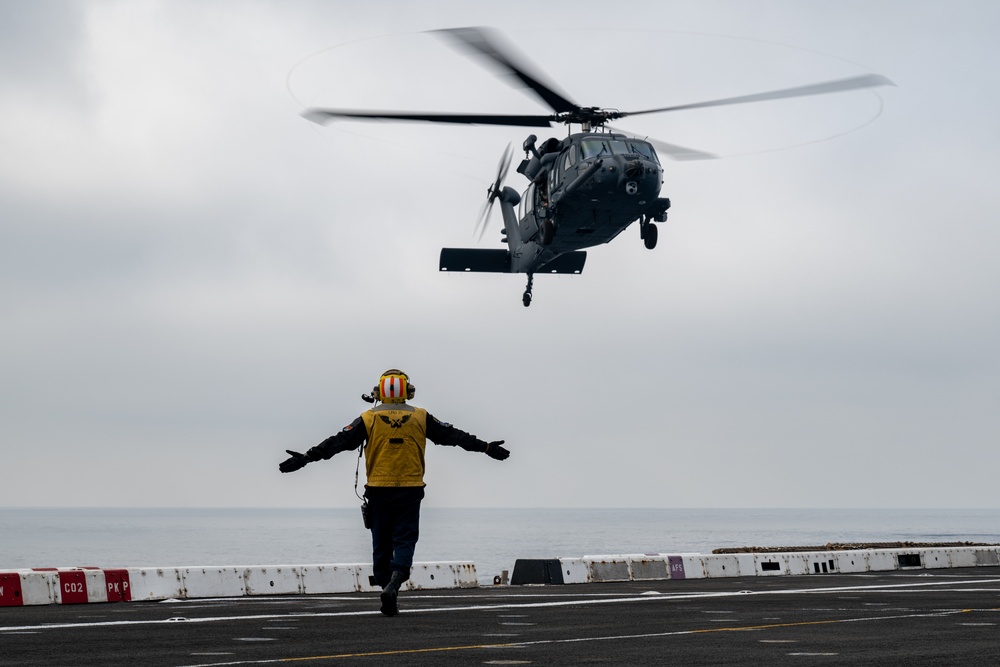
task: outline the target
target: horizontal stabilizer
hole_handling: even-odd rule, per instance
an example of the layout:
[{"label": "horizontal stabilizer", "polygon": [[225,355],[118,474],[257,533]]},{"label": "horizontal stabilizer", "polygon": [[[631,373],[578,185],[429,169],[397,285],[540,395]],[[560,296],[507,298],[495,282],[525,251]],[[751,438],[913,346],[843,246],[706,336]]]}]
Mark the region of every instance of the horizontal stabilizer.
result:
[{"label": "horizontal stabilizer", "polygon": [[578,274],[582,272],[587,256],[586,251],[575,251],[561,254],[542,266],[529,271],[523,265],[516,271],[511,271],[510,255],[507,250],[495,249],[479,249],[443,248],[440,255],[439,270],[458,272],[481,272],[504,273],[512,272],[531,273]]},{"label": "horizontal stabilizer", "polygon": [[575,251],[567,253],[561,254],[535,271],[537,273],[578,274],[582,272],[586,259],[587,255],[586,251]]},{"label": "horizontal stabilizer", "polygon": [[497,272],[502,273],[509,272],[509,255],[506,250],[498,249],[477,249],[443,248],[440,255],[439,270],[444,271],[469,272]]}]

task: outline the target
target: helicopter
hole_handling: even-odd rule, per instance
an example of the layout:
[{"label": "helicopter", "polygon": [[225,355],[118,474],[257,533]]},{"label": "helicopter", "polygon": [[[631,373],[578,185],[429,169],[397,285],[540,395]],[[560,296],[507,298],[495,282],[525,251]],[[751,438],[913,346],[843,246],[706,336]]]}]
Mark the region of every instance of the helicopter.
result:
[{"label": "helicopter", "polygon": [[554,111],[549,115],[413,112],[309,108],[301,116],[320,124],[336,120],[419,121],[460,124],[551,128],[554,123],[567,126],[567,137],[552,137],[540,142],[534,133],[523,141],[524,158],[515,169],[530,182],[521,193],[504,184],[512,159],[511,144],[504,150],[476,227],[482,240],[493,206],[499,200],[503,225],[501,239],[507,249],[442,248],[439,261],[439,271],[460,272],[527,273],[527,285],[521,299],[525,308],[531,304],[534,274],[580,274],[587,258],[586,248],[610,242],[636,221],[645,247],[651,250],[657,246],[658,223],[666,222],[670,199],[660,196],[665,176],[659,154],[677,160],[713,159],[716,155],[631,134],[611,127],[608,122],[631,116],[808,96],[894,84],[886,76],[871,74],[755,94],[635,111],[579,106],[524,61],[511,46],[504,44],[496,31],[481,26],[435,30],[471,54],[482,57],[503,75],[511,76]]}]

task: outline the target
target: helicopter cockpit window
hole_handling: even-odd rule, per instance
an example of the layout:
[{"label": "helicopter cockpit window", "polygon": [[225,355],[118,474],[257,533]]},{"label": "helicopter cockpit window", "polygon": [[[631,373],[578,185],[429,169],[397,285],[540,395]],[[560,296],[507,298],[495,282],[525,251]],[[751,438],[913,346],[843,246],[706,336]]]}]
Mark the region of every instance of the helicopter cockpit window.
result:
[{"label": "helicopter cockpit window", "polygon": [[645,142],[633,141],[630,144],[631,152],[636,153],[652,161],[658,162],[656,155],[651,145]]},{"label": "helicopter cockpit window", "polygon": [[604,140],[591,139],[580,142],[583,161],[604,155],[610,155],[611,149]]},{"label": "helicopter cockpit window", "polygon": [[577,153],[577,149],[576,145],[572,145],[567,152],[566,156],[563,163],[563,170],[566,171],[576,163]]},{"label": "helicopter cockpit window", "polygon": [[611,148],[614,153],[619,155],[623,155],[631,153],[629,146],[625,141],[619,140],[611,140],[610,142]]},{"label": "helicopter cockpit window", "polygon": [[529,215],[534,210],[534,206],[536,195],[536,185],[532,182],[523,195],[520,205],[520,218],[522,219]]}]

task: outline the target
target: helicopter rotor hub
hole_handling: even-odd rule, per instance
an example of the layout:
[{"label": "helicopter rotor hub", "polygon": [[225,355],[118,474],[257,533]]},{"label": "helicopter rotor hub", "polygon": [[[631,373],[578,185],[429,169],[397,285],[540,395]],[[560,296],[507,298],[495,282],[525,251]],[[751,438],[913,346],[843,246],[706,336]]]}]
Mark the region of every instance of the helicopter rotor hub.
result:
[{"label": "helicopter rotor hub", "polygon": [[589,127],[601,127],[609,120],[617,118],[621,115],[617,110],[594,107],[587,107],[557,114],[552,119],[565,124],[577,124]]}]

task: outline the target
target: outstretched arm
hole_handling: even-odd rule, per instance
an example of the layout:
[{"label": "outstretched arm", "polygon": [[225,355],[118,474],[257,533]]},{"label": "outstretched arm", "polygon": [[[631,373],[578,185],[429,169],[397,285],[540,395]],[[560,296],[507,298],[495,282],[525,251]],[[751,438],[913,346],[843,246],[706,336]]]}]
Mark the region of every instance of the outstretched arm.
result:
[{"label": "outstretched arm", "polygon": [[427,419],[427,437],[436,444],[448,446],[457,446],[467,451],[482,452],[497,460],[504,460],[510,455],[509,451],[503,447],[504,440],[486,442],[473,435],[459,429],[450,424],[443,422],[428,414]]},{"label": "outstretched arm", "polygon": [[310,462],[328,459],[340,452],[357,449],[364,441],[366,437],[366,431],[363,420],[359,417],[339,432],[311,448],[304,454],[292,451],[286,450],[290,457],[279,465],[279,471],[284,472],[292,472],[301,468]]}]

